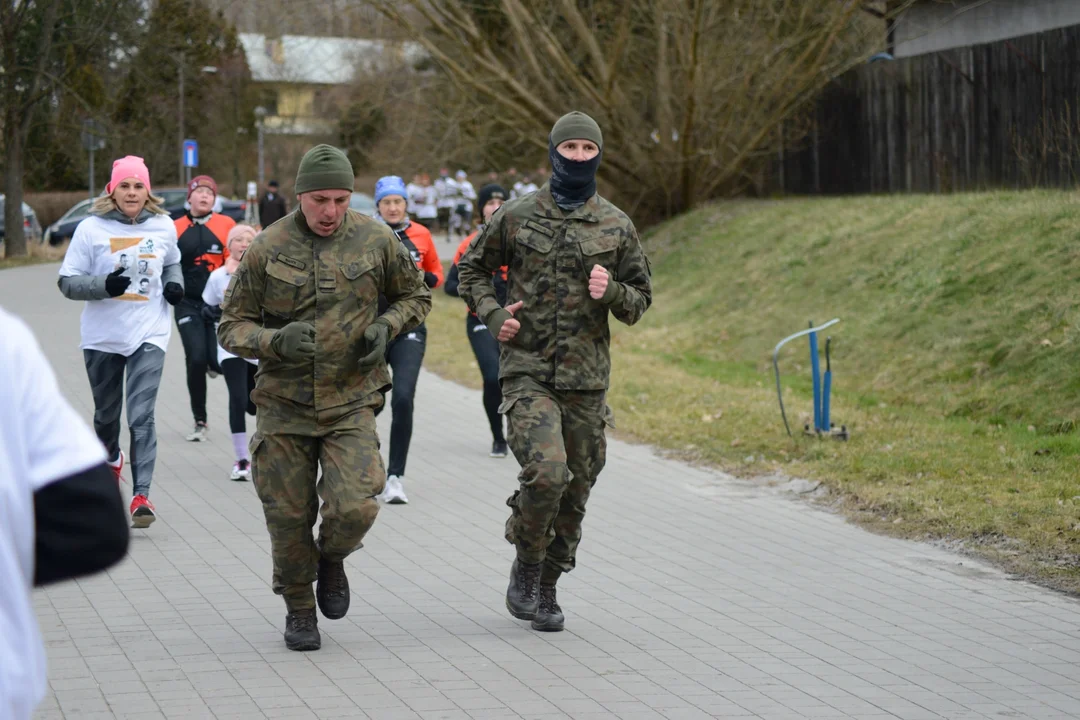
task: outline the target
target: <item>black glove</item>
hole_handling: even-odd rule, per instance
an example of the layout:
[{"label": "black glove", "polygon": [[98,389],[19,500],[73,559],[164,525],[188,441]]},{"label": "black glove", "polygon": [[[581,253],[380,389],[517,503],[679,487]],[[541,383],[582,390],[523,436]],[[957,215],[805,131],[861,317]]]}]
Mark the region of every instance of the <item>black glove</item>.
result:
[{"label": "black glove", "polygon": [[211,324],[215,324],[220,320],[222,313],[220,306],[215,306],[207,304],[204,304],[200,310],[200,313],[205,322]]},{"label": "black glove", "polygon": [[433,273],[425,271],[424,274],[424,280],[426,285],[430,288],[434,288],[438,283],[438,276]]},{"label": "black glove", "polygon": [[389,333],[389,327],[387,323],[377,319],[365,330],[363,339],[368,352],[358,360],[358,366],[362,372],[367,373],[377,368],[380,362],[384,362]]},{"label": "black glove", "polygon": [[315,329],[311,324],[304,322],[292,322],[276,331],[271,340],[271,348],[281,359],[291,361],[309,361],[313,359],[315,354]]},{"label": "black glove", "polygon": [[179,283],[173,282],[167,282],[163,289],[163,295],[166,301],[171,305],[176,305],[184,298],[184,289]]},{"label": "black glove", "polygon": [[130,284],[130,278],[123,275],[125,268],[117,268],[114,272],[107,275],[105,282],[105,288],[109,297],[114,298],[124,294]]}]

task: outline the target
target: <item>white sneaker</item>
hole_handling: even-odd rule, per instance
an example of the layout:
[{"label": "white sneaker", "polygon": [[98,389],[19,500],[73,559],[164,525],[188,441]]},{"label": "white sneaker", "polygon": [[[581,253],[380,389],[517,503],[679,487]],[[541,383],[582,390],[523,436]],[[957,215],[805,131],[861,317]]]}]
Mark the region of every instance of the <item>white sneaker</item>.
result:
[{"label": "white sneaker", "polygon": [[408,500],[404,491],[402,481],[400,477],[391,474],[386,481],[384,490],[380,497],[383,502],[390,504],[407,504]]},{"label": "white sneaker", "polygon": [[241,460],[234,464],[230,479],[236,481],[245,481],[250,479],[251,474],[249,461],[245,459],[246,460]]},{"label": "white sneaker", "polygon": [[207,440],[207,435],[208,427],[206,423],[196,422],[192,433],[188,434],[185,438],[187,442],[201,442]]}]

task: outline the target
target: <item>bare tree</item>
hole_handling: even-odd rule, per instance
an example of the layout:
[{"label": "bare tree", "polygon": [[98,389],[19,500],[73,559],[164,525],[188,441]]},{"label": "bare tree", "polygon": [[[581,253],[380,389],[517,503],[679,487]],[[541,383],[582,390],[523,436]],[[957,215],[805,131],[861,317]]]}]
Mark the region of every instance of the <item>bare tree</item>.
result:
[{"label": "bare tree", "polygon": [[898,6],[869,15],[865,3],[850,0],[430,0],[371,0],[372,5],[423,45],[456,89],[476,99],[483,116],[473,129],[497,127],[543,152],[547,150],[547,132],[560,114],[578,108],[595,116],[604,130],[606,151],[600,172],[630,206],[648,214],[672,215],[708,198],[743,189],[757,162],[777,148],[782,124],[799,125],[796,121],[827,82],[885,45],[885,26],[880,17],[903,10]]},{"label": "bare tree", "polygon": [[22,193],[23,165],[26,142],[30,131],[34,107],[48,96],[48,83],[44,82],[62,0],[47,0],[43,2],[22,2],[18,0],[0,0],[0,33],[3,68],[0,74],[0,104],[3,108],[3,121],[5,203],[4,217],[5,229],[4,245],[6,257],[27,255],[26,239],[23,230]]}]

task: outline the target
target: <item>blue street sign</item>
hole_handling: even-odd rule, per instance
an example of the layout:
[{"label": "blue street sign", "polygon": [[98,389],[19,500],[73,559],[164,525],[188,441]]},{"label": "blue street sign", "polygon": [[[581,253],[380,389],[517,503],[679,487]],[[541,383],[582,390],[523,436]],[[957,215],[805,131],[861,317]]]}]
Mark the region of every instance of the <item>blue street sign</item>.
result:
[{"label": "blue street sign", "polygon": [[191,168],[198,167],[198,145],[196,141],[192,139],[187,139],[183,141],[183,156],[184,166]]}]

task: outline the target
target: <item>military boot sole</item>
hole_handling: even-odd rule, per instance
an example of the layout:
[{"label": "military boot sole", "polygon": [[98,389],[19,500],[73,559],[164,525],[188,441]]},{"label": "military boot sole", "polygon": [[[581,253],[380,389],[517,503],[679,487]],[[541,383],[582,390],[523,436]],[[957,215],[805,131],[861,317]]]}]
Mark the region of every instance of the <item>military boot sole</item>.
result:
[{"label": "military boot sole", "polygon": [[514,617],[521,620],[532,620],[536,617],[537,609],[527,610],[521,610],[517,609],[513,606],[508,597],[506,601],[506,606],[510,614]]},{"label": "military boot sole", "polygon": [[538,617],[533,619],[531,624],[533,630],[545,632],[558,632],[564,630],[564,617],[549,617]]},{"label": "military boot sole", "polygon": [[323,608],[323,603],[319,603],[319,612],[323,613],[323,617],[327,620],[340,620],[344,617],[349,614],[349,607],[347,602],[344,610],[335,610],[331,612],[327,612],[327,608]]},{"label": "military boot sole", "polygon": [[286,645],[289,650],[296,651],[313,651],[321,649],[321,637],[317,636],[313,638],[296,639],[292,640],[286,639]]}]

